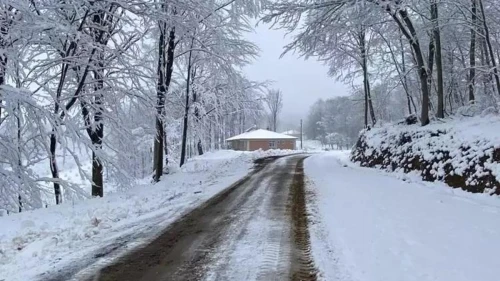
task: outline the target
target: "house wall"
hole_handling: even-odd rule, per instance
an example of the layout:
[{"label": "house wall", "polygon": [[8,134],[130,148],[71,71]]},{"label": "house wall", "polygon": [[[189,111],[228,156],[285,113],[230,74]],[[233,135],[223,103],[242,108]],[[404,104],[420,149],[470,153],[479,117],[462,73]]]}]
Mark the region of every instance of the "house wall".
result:
[{"label": "house wall", "polygon": [[[241,151],[252,151],[262,149],[262,150],[277,149],[289,149],[291,150],[296,149],[296,140],[289,140],[291,139],[281,140],[276,139],[274,140],[240,140],[228,141],[230,145],[231,149]],[[271,147],[271,142],[275,142],[275,147]]]},{"label": "house wall", "polygon": [[274,149],[295,149],[295,145],[296,141],[287,139],[288,140],[249,140],[249,150],[252,151],[260,149],[265,150],[272,149],[270,146],[270,142],[273,141],[275,142],[276,146]]},{"label": "house wall", "polygon": [[243,151],[247,150],[248,142],[249,141],[241,140],[233,140],[235,141],[230,141],[231,149],[236,150]]}]

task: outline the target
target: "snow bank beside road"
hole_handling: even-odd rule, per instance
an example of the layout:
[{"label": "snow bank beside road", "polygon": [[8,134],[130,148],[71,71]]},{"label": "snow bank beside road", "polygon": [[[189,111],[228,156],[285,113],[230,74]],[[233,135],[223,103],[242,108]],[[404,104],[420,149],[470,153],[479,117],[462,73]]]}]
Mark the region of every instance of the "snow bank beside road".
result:
[{"label": "snow bank beside road", "polygon": [[42,275],[48,276],[61,269],[66,270],[83,268],[95,262],[112,251],[123,251],[149,239],[187,211],[207,200],[246,175],[253,165],[253,160],[266,156],[291,154],[297,151],[267,151],[245,152],[227,151],[209,152],[202,156],[191,159],[181,169],[164,176],[159,184],[144,184],[122,193],[110,194],[103,198],[98,198],[76,202],[66,202],[62,205],[0,217],[0,280],[33,280]]},{"label": "snow bank beside road", "polygon": [[324,280],[361,281],[425,281],[429,280],[450,281],[468,281],[473,280],[496,281],[500,275],[497,256],[500,251],[500,244],[496,243],[500,233],[500,201],[496,198],[480,194],[471,194],[458,190],[454,191],[448,188],[442,183],[421,182],[410,178],[406,182],[397,178],[392,174],[373,169],[363,168],[344,162],[348,155],[344,153],[334,152],[310,156],[305,162],[305,171],[309,196],[309,210],[312,222],[310,226],[313,256]]},{"label": "snow bank beside road", "polygon": [[358,162],[363,166],[381,168],[392,171],[418,172],[424,180],[431,181],[436,180],[446,182],[449,186],[477,193],[500,194],[500,133],[500,116],[492,116],[452,119],[445,122],[435,122],[427,126],[396,124],[372,129],[368,131],[363,131],[352,153],[352,160]]}]

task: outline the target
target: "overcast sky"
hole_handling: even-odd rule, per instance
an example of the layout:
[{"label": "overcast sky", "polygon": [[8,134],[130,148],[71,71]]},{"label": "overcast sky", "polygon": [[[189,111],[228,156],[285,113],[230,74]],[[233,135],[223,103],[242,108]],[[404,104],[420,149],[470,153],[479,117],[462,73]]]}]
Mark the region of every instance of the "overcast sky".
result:
[{"label": "overcast sky", "polygon": [[306,60],[290,53],[280,59],[283,47],[290,39],[285,37],[285,32],[281,30],[269,30],[268,25],[261,24],[256,28],[256,32],[248,35],[248,39],[257,44],[261,50],[260,57],[251,65],[246,68],[245,72],[251,80],[271,80],[275,81],[273,87],[281,89],[284,96],[284,102],[282,119],[296,122],[301,118],[306,118],[310,105],[320,98],[327,98],[342,95],[346,95],[349,91],[348,87],[332,78],[327,76],[327,67],[313,59]]}]

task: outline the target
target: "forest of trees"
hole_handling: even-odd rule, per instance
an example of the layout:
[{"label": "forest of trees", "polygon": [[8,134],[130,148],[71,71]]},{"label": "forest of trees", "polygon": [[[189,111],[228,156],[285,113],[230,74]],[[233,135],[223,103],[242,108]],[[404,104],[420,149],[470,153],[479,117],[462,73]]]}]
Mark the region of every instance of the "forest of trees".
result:
[{"label": "forest of trees", "polygon": [[[345,95],[324,100],[320,99],[311,106],[304,125],[304,134],[308,139],[319,140],[322,144],[331,148],[350,149],[356,142],[360,132],[364,127],[364,94],[362,89],[355,88],[350,96]],[[387,83],[376,84],[371,91],[371,95],[374,109],[375,117],[379,124],[390,122],[396,122],[406,117],[408,113],[406,106],[406,96],[389,91]]]},{"label": "forest of trees", "polygon": [[325,100],[320,99],[312,105],[304,124],[304,135],[307,139],[320,141],[322,145],[332,148],[340,148],[338,149],[348,148],[354,144],[358,136],[359,132],[363,127],[362,106],[353,102],[349,97],[339,97]]},{"label": "forest of trees", "polygon": [[[126,189],[134,179],[150,175],[158,182],[163,175],[167,165],[182,165],[190,155],[221,147],[226,137],[240,133],[265,118],[266,96],[262,90],[264,84],[246,79],[242,69],[258,55],[258,48],[244,38],[245,32],[251,31],[250,18],[256,18],[291,32],[293,38],[284,51],[298,53],[306,58],[316,59],[328,65],[330,75],[353,87],[351,96],[319,101],[315,104],[305,127],[308,136],[343,145],[352,145],[360,128],[395,120],[409,114],[418,114],[421,125],[455,114],[474,115],[487,110],[496,110],[500,96],[500,1],[488,0],[221,0],[0,0],[0,208],[15,212],[82,197],[104,196],[106,182]],[[70,162],[75,163],[81,177],[91,185],[91,194],[84,194],[81,187],[62,175],[61,167]],[[278,119],[271,117],[271,124],[275,127]]]},{"label": "forest of trees", "polygon": [[[252,28],[247,19],[258,16],[260,3],[252,0],[222,1],[184,0],[0,0],[0,209],[15,212],[82,197],[103,196],[106,191],[105,184],[111,182],[124,189],[135,179],[153,174],[153,181],[160,180],[168,162],[173,165],[182,165],[190,155],[221,147],[226,137],[242,132],[262,118],[264,108],[261,85],[246,78],[241,69],[258,55],[258,48],[242,36]],[[61,167],[74,162],[81,176],[91,187],[91,194],[86,194],[81,187],[62,175],[65,171]]]},{"label": "forest of trees", "polygon": [[[327,114],[346,117],[330,111],[338,105],[343,104],[354,111],[349,111],[349,118],[357,121],[349,127],[358,128],[361,121],[361,126],[368,127],[380,122],[391,121],[403,115],[416,114],[423,126],[434,120],[456,114],[471,116],[485,111],[496,112],[500,95],[500,79],[497,66],[500,61],[500,0],[458,0],[454,1],[430,0],[278,0],[267,9],[263,20],[294,34],[293,40],[285,48],[285,52],[297,52],[307,58],[315,58],[328,65],[330,75],[354,87],[350,101],[342,98],[318,102],[311,110],[308,129],[310,138],[323,138],[332,133],[340,133],[352,142],[353,134],[347,127],[338,132],[339,123],[334,126],[324,125],[332,120]],[[324,117],[319,114],[317,108],[323,108]]]}]

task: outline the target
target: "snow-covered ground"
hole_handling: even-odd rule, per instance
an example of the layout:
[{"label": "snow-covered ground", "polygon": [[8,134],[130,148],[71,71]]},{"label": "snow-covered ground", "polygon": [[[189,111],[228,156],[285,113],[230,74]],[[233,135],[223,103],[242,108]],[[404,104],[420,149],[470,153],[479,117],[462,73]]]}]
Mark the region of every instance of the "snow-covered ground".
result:
[{"label": "snow-covered ground", "polygon": [[0,281],[20,280],[33,280],[43,274],[48,275],[62,268],[69,267],[84,267],[100,261],[98,257],[112,251],[124,251],[147,241],[164,228],[187,211],[207,200],[246,175],[253,165],[253,159],[267,156],[296,153],[296,151],[275,150],[250,152],[219,151],[191,159],[179,170],[175,170],[169,175],[164,176],[161,182],[157,184],[144,183],[125,192],[110,194],[104,197],[74,202],[66,202],[61,205],[0,217]]},{"label": "snow-covered ground", "polygon": [[388,173],[378,170],[358,167],[348,161],[349,152],[332,152],[312,155],[305,162],[305,170],[308,195],[308,210],[311,216],[310,226],[313,256],[324,280],[389,281],[431,281],[471,281],[499,281],[500,271],[498,257],[500,245],[497,241],[500,236],[500,199],[483,194],[472,194],[450,188],[441,183],[422,182],[417,176]]},{"label": "snow-covered ground", "polygon": [[[312,152],[323,151],[324,149],[324,147],[319,140],[304,140],[303,142],[302,149],[305,151]],[[300,139],[299,141],[298,139],[296,144],[298,149],[299,148],[300,150],[301,144]]]}]

